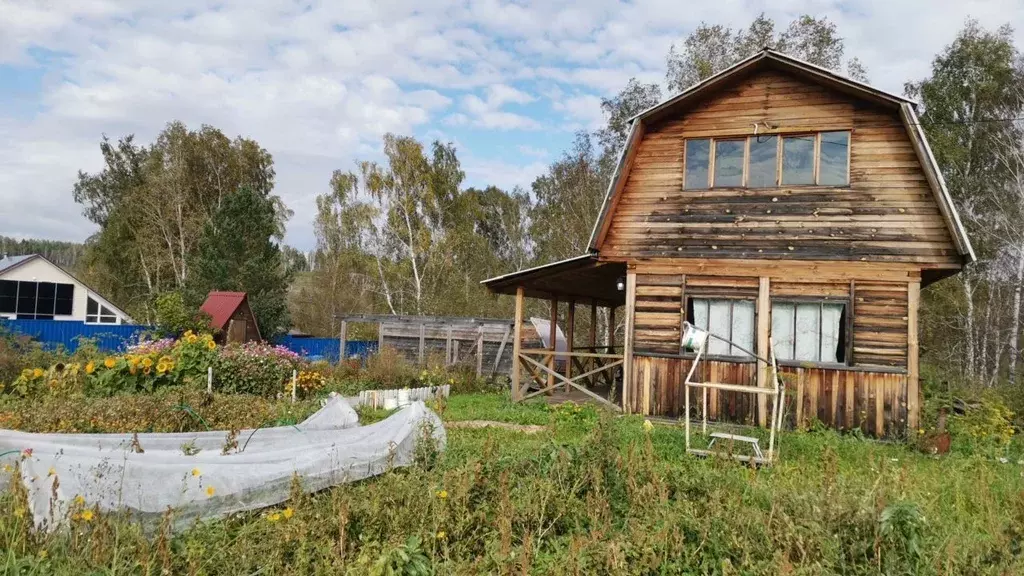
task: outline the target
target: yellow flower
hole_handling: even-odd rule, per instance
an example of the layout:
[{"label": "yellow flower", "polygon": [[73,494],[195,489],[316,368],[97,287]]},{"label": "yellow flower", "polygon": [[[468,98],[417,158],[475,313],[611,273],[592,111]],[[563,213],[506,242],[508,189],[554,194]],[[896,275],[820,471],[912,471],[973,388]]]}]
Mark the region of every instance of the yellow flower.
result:
[{"label": "yellow flower", "polygon": [[148,368],[152,366],[153,365],[153,361],[152,359],[147,357],[142,360],[142,364],[144,368]]},{"label": "yellow flower", "polygon": [[22,376],[23,377],[27,379],[33,377],[33,370],[27,368],[23,370],[21,374]]},{"label": "yellow flower", "polygon": [[136,365],[133,364],[129,366],[129,371],[131,375],[135,375],[137,373],[137,369]]},{"label": "yellow flower", "polygon": [[193,333],[191,330],[187,330],[183,335],[183,336],[188,337],[193,335]]},{"label": "yellow flower", "polygon": [[276,522],[280,520],[281,515],[280,514],[275,512],[269,516],[268,517],[268,521],[272,522]]},{"label": "yellow flower", "polygon": [[188,334],[186,337],[187,342],[190,344],[194,344],[198,339],[194,334]]},{"label": "yellow flower", "polygon": [[289,519],[293,516],[294,512],[293,508],[288,507],[283,510],[282,514],[285,519]]},{"label": "yellow flower", "polygon": [[653,423],[649,420],[645,420],[643,424],[643,428],[646,432],[650,432],[654,427]]},{"label": "yellow flower", "polygon": [[74,503],[79,506],[80,506],[84,505],[85,501],[84,497],[80,495],[76,495],[74,499]]},{"label": "yellow flower", "polygon": [[25,512],[25,509],[21,507],[16,507],[13,513],[15,517],[19,518],[19,519],[23,517]]},{"label": "yellow flower", "polygon": [[157,365],[156,369],[158,374],[162,374],[167,371],[167,367],[165,363],[161,362],[160,361]]},{"label": "yellow flower", "polygon": [[923,435],[925,432],[925,430],[923,429],[918,429],[918,433],[919,435]]},{"label": "yellow flower", "polygon": [[116,364],[116,360],[112,357],[107,357],[104,361],[104,366],[107,368],[113,368]]},{"label": "yellow flower", "polygon": [[449,496],[448,495],[447,491],[442,489],[442,490],[438,491],[436,494],[438,498],[443,500],[447,498]]},{"label": "yellow flower", "polygon": [[215,490],[213,486],[208,486],[206,490],[207,497],[211,497],[215,494]]},{"label": "yellow flower", "polygon": [[212,340],[211,340],[207,342],[207,348],[210,350],[214,350],[216,347],[216,343]]},{"label": "yellow flower", "polygon": [[87,374],[92,374],[95,370],[95,366],[94,362],[90,361],[85,365],[85,370]]},{"label": "yellow flower", "polygon": [[94,514],[92,510],[88,509],[81,511],[81,519],[87,522],[91,521],[94,517]]},{"label": "yellow flower", "polygon": [[448,537],[447,536],[445,531],[438,531],[436,535],[436,539],[440,540],[444,540]]},{"label": "yellow flower", "polygon": [[148,375],[151,373],[151,368],[147,366],[143,368],[143,374]]},{"label": "yellow flower", "polygon": [[35,368],[32,374],[33,378],[37,378],[41,377],[44,373],[44,371],[40,368]]},{"label": "yellow flower", "polygon": [[56,470],[54,467],[50,467],[48,471],[48,477],[56,475]]},{"label": "yellow flower", "polygon": [[138,356],[132,356],[128,357],[128,361],[130,365],[134,367],[135,366],[139,363],[139,359]]},{"label": "yellow flower", "polygon": [[47,551],[45,550],[40,550],[38,554],[39,557],[42,558],[46,558],[47,556]]},{"label": "yellow flower", "polygon": [[200,471],[198,468],[194,468],[191,470],[191,474],[194,478],[195,477],[199,476],[201,472]]}]

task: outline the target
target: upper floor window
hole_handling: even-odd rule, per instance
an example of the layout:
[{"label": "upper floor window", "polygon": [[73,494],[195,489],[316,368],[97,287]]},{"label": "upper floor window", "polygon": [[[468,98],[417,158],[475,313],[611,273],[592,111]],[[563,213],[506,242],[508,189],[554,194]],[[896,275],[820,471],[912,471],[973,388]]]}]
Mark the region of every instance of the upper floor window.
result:
[{"label": "upper floor window", "polygon": [[87,299],[86,323],[108,323],[113,324],[118,323],[118,319],[115,313],[105,306],[99,303],[90,296]]},{"label": "upper floor window", "polygon": [[702,189],[720,187],[736,187],[759,188],[782,186],[846,186],[849,182],[850,131],[831,131],[815,133],[788,135],[763,135],[740,138],[703,138],[686,140],[684,160],[684,189]]},{"label": "upper floor window", "polygon": [[68,284],[45,282],[5,280],[0,280],[0,313],[16,314],[17,319],[52,319],[56,315],[72,315],[74,291],[74,285]]}]

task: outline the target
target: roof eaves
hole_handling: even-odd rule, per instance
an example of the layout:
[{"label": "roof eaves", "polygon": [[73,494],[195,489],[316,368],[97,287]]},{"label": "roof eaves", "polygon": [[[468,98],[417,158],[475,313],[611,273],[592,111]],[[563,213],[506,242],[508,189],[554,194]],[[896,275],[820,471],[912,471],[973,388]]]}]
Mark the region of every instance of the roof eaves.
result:
[{"label": "roof eaves", "polygon": [[804,60],[773,50],[762,50],[689,87],[680,93],[633,116],[630,120],[644,119],[655,113],[676,103],[684,100],[727,77],[739,72],[743,69],[763,59],[770,59],[791,66],[803,69],[812,74],[824,76],[833,81],[839,82],[854,90],[861,91],[892,102],[897,105],[907,103],[916,106],[915,102],[905,97],[882,90]]},{"label": "roof eaves", "polygon": [[579,261],[596,259],[595,254],[590,253],[568,258],[558,261],[516,271],[481,281],[480,283],[486,286],[499,283],[532,273]]}]

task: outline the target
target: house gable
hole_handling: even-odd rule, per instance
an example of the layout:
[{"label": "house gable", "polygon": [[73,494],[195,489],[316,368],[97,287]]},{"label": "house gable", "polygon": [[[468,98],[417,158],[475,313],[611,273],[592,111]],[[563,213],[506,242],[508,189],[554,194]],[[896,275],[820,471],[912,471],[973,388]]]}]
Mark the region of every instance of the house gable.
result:
[{"label": "house gable", "polygon": [[[634,122],[631,143],[624,152],[590,244],[602,259],[621,261],[656,258],[693,258],[881,261],[908,263],[924,269],[955,271],[974,257],[908,101],[865,87],[861,94],[856,83],[837,84],[836,76],[808,70],[768,51],[759,60],[749,59],[707,83],[640,115]],[[765,188],[683,188],[685,143],[688,138],[745,137],[753,135],[811,133],[841,130],[850,132],[849,184],[845,186],[784,186]]]},{"label": "house gable", "polygon": [[71,316],[58,316],[58,319],[67,319],[85,321],[87,314],[88,299],[92,299],[107,309],[117,317],[119,323],[133,323],[132,319],[125,311],[118,307],[70,273],[40,254],[8,257],[0,261],[0,280],[33,281],[71,284],[75,286],[74,299]]}]

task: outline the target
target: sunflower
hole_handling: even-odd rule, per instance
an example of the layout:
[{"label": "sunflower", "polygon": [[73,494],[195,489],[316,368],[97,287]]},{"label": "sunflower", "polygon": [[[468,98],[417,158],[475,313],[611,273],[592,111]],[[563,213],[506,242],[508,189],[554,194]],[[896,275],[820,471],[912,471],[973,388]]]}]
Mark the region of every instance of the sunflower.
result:
[{"label": "sunflower", "polygon": [[189,334],[186,338],[186,339],[189,344],[193,344],[197,342],[198,338],[193,334]]},{"label": "sunflower", "polygon": [[109,369],[109,368],[113,368],[116,364],[116,359],[112,357],[107,357],[104,361],[104,366]]},{"label": "sunflower", "polygon": [[41,368],[35,368],[32,372],[32,377],[34,378],[38,378],[42,376],[43,376],[44,372]]},{"label": "sunflower", "polygon": [[142,364],[144,368],[148,369],[149,368],[153,365],[153,361],[152,359],[147,357],[142,360]]},{"label": "sunflower", "polygon": [[132,367],[136,366],[139,362],[139,360],[138,356],[132,356],[128,357],[128,361],[129,363]]},{"label": "sunflower", "polygon": [[95,366],[94,362],[90,361],[85,365],[85,370],[87,374],[92,374],[95,370]]},{"label": "sunflower", "polygon": [[163,362],[162,361],[157,364],[156,369],[156,370],[158,374],[162,374],[167,371],[167,365]]},{"label": "sunflower", "polygon": [[212,350],[216,349],[216,344],[213,340],[209,340],[207,343],[207,349]]},{"label": "sunflower", "polygon": [[143,369],[143,374],[148,375],[151,373],[151,369],[149,366],[145,366]]}]

